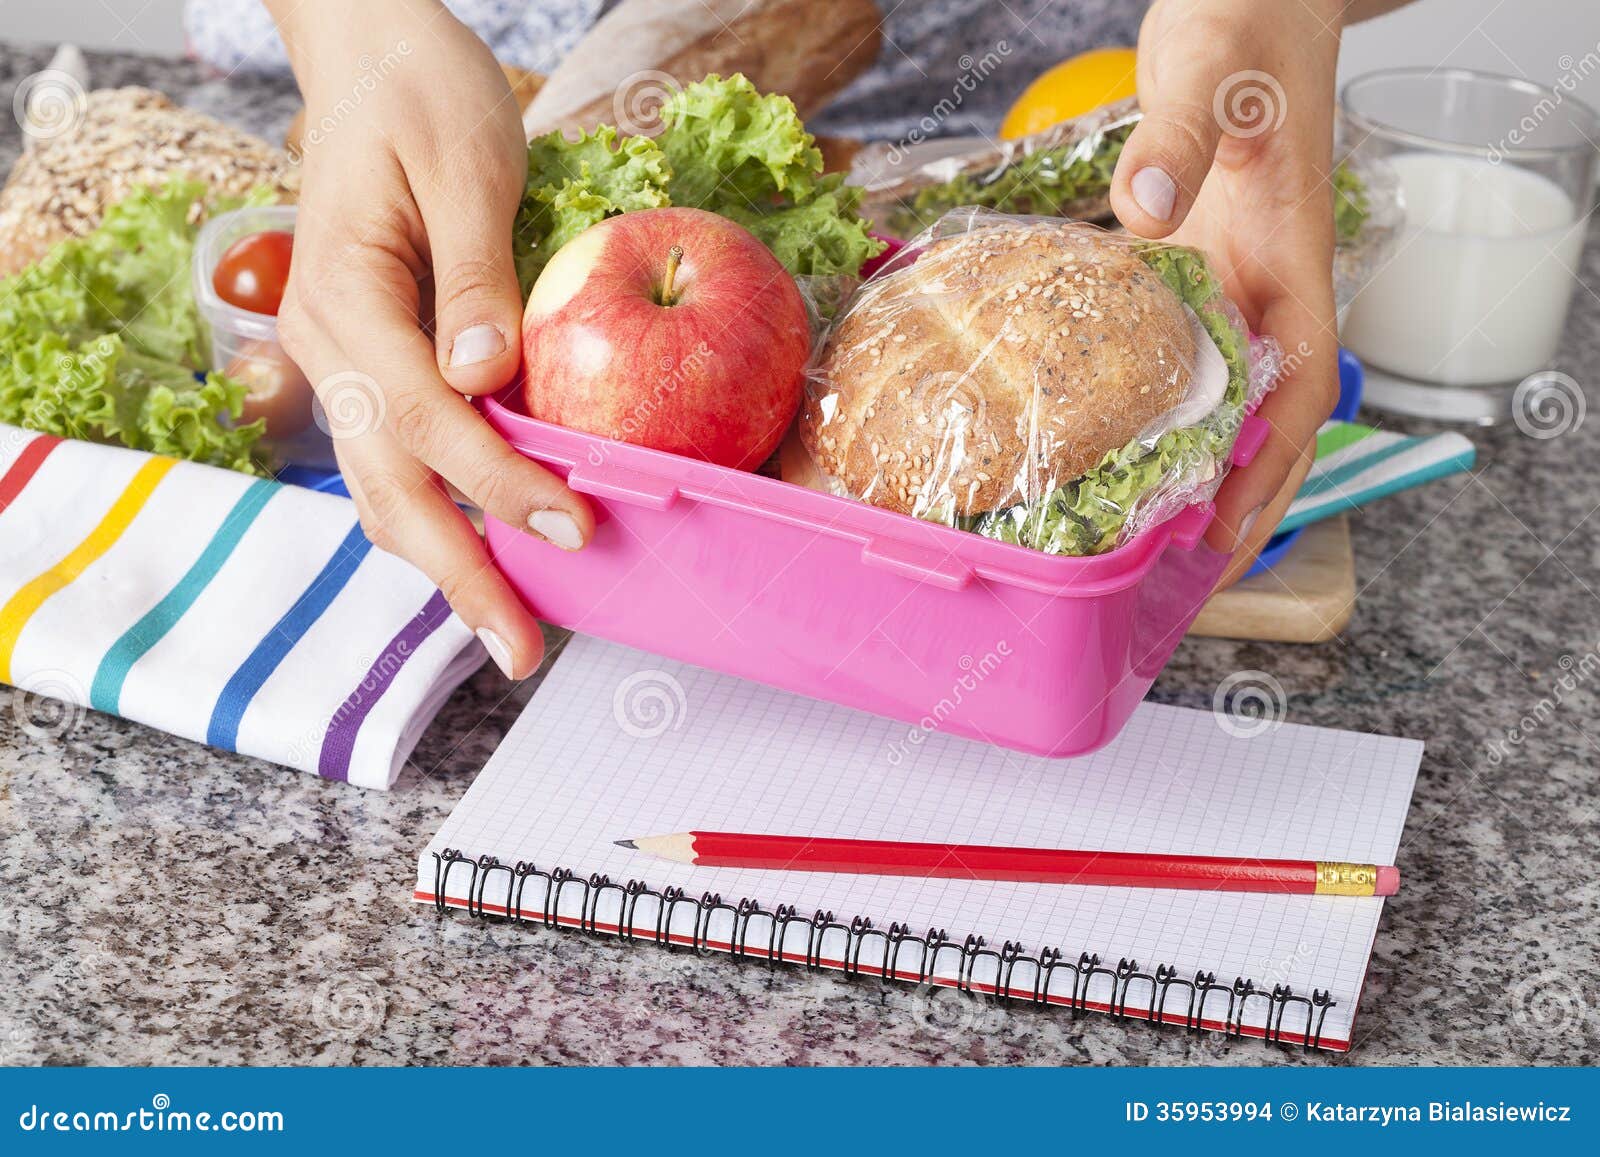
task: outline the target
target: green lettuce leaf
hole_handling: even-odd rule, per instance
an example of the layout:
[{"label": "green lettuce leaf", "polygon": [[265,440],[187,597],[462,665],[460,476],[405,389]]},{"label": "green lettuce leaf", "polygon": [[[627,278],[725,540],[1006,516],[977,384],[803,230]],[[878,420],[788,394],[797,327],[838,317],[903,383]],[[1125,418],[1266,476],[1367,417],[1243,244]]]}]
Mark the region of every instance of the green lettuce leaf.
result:
[{"label": "green lettuce leaf", "polygon": [[197,380],[195,370],[203,364],[200,323],[190,284],[190,267],[200,207],[207,202],[208,189],[198,182],[173,181],[158,188],[138,189],[108,210],[99,228],[85,236],[64,241],[40,262],[0,282],[0,421],[62,436],[120,443],[134,448],[251,472],[262,472],[253,455],[263,424],[238,425],[246,387],[214,373]]},{"label": "green lettuce leaf", "polygon": [[1112,128],[1097,138],[1029,152],[995,174],[961,174],[948,181],[919,189],[915,196],[892,211],[887,226],[894,235],[908,238],[930,226],[951,209],[970,206],[984,207],[1008,214],[1084,217],[1086,201],[1103,201],[1109,194],[1113,174],[1133,124]]},{"label": "green lettuce leaf", "polygon": [[[1093,140],[1030,152],[996,173],[960,174],[948,181],[926,186],[887,212],[886,228],[897,237],[909,238],[927,228],[947,212],[958,207],[979,206],[1010,214],[1064,216],[1091,219],[1109,215],[1108,199],[1115,169],[1134,123],[1113,128]],[[1371,213],[1365,181],[1344,161],[1333,170],[1335,230],[1341,247],[1356,242]]]},{"label": "green lettuce leaf", "polygon": [[857,272],[863,262],[883,248],[866,234],[864,224],[855,212],[861,193],[860,188],[843,184],[843,174],[829,174],[818,179],[811,197],[803,204],[781,203],[755,210],[728,205],[718,211],[747,228],[770,249],[790,274],[820,277]]},{"label": "green lettuce leaf", "polygon": [[199,316],[192,297],[190,266],[197,230],[190,220],[194,205],[205,196],[205,186],[174,183],[159,190],[140,189],[113,206],[88,242],[88,259],[101,266],[124,300],[113,321],[133,348],[169,362],[203,366]]},{"label": "green lettuce leaf", "polygon": [[573,142],[557,131],[538,138],[529,147],[527,186],[514,228],[514,255],[524,296],[557,250],[588,227],[618,213],[670,205],[700,208],[734,219],[763,241],[792,275],[829,276],[858,273],[861,263],[882,250],[857,212],[859,193],[843,185],[841,175],[822,176],[822,156],[787,97],[760,94],[742,74],[724,78],[713,75],[670,96],[661,109],[662,132],[654,138],[621,136],[613,126],[603,126]]},{"label": "green lettuce leaf", "polygon": [[1370,200],[1366,184],[1347,162],[1341,162],[1333,171],[1335,233],[1337,242],[1340,246],[1347,246],[1358,239],[1370,215]]},{"label": "green lettuce leaf", "polygon": [[667,189],[670,172],[665,157],[653,141],[644,137],[621,137],[612,126],[603,126],[573,142],[557,131],[535,139],[529,146],[527,187],[514,228],[514,256],[524,298],[553,253],[584,230],[608,216],[628,211],[670,205]]},{"label": "green lettuce leaf", "polygon": [[132,448],[251,473],[260,473],[251,452],[261,423],[235,428],[246,393],[244,386],[216,373],[199,379],[186,367],[137,352],[118,334],[106,334],[74,346],[57,334],[39,334],[30,342],[16,341],[0,345],[0,418],[14,425],[64,437],[121,443]]},{"label": "green lettuce leaf", "polygon": [[823,169],[823,158],[789,98],[775,94],[760,94],[742,73],[724,79],[714,74],[675,93],[664,102],[660,115],[664,129],[656,139],[672,169],[669,190],[673,203],[715,211],[756,209],[782,198],[793,204],[806,204]]}]

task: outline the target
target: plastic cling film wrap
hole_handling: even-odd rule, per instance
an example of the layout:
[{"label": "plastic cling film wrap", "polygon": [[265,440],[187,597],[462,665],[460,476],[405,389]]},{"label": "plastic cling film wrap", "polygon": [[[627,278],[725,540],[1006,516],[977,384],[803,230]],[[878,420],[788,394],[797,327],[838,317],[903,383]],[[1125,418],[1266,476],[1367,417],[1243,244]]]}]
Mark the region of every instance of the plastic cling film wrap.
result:
[{"label": "plastic cling film wrap", "polygon": [[[877,144],[861,151],[853,163],[850,181],[864,188],[861,211],[880,232],[904,239],[932,226],[943,213],[969,205],[1007,213],[1051,215],[1110,224],[1113,218],[1109,197],[1113,175],[1124,145],[1143,114],[1132,97],[1025,137],[997,143],[981,138],[939,139],[909,144]],[[1346,305],[1387,254],[1402,214],[1397,181],[1385,161],[1342,148],[1332,174],[1336,252],[1334,273],[1338,305]]]},{"label": "plastic cling film wrap", "polygon": [[887,508],[1050,553],[1080,555],[1104,552],[1217,490],[1241,422],[1279,375],[1282,359],[1271,341],[1255,341],[1196,250],[1112,234],[1089,224],[967,210],[948,214],[860,287],[828,330],[811,368],[797,433],[804,455],[787,454],[784,477]]},{"label": "plastic cling film wrap", "polygon": [[866,187],[860,212],[881,231],[905,239],[931,226],[948,210],[974,206],[1012,214],[1037,214],[1091,220],[1108,219],[1111,178],[1123,146],[1139,117],[1136,100],[1129,98],[1023,138],[995,143],[984,139],[958,143],[935,140],[918,144],[879,144],[863,150],[853,162],[851,181]]},{"label": "plastic cling film wrap", "polygon": [[1336,246],[1334,265],[1335,298],[1342,311],[1387,258],[1405,215],[1397,176],[1390,165],[1381,158],[1352,153],[1345,155],[1333,170]]}]

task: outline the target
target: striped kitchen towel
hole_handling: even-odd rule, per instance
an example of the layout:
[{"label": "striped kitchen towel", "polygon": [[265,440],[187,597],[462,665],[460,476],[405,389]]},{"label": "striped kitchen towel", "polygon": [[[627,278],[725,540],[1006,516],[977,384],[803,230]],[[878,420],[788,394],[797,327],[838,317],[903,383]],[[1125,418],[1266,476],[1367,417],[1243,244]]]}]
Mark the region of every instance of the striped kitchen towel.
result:
[{"label": "striped kitchen towel", "polygon": [[1445,476],[1470,469],[1475,462],[1475,448],[1465,436],[1452,432],[1423,437],[1410,437],[1351,422],[1326,423],[1318,433],[1315,463],[1277,530],[1284,533],[1382,497]]},{"label": "striped kitchen towel", "polygon": [[362,786],[388,788],[443,700],[485,657],[481,646],[422,574],[400,559],[370,547],[348,499],[205,466],[114,447],[61,439],[0,425],[0,682],[119,715],[183,737]]}]

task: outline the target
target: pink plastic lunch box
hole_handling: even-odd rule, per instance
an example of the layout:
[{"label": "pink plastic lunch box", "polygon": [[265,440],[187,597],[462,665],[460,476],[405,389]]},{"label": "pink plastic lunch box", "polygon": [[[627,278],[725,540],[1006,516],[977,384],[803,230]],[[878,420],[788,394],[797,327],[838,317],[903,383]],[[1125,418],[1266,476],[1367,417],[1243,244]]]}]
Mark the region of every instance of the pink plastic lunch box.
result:
[{"label": "pink plastic lunch box", "polygon": [[[520,452],[567,478],[569,486],[593,499],[599,526],[587,548],[570,555],[513,526],[486,519],[487,544],[498,566],[536,615],[551,623],[705,667],[904,721],[908,747],[936,729],[1052,758],[1086,754],[1115,737],[1173,652],[1228,562],[1199,541],[1215,510],[1199,503],[1108,554],[1087,558],[1051,556],[783,482],[543,423],[518,412],[515,389],[483,402],[488,421]],[[1243,466],[1259,448],[1268,427],[1251,417],[1238,438],[1232,461]]]}]

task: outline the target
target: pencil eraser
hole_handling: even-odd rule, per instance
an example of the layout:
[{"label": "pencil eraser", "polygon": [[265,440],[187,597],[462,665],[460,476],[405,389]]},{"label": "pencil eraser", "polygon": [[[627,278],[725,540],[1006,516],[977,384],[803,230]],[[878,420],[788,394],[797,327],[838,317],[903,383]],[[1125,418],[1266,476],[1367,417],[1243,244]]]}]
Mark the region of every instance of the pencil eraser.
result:
[{"label": "pencil eraser", "polygon": [[1379,866],[1376,873],[1375,896],[1389,896],[1397,893],[1400,885],[1400,874],[1397,867],[1389,866]]}]

